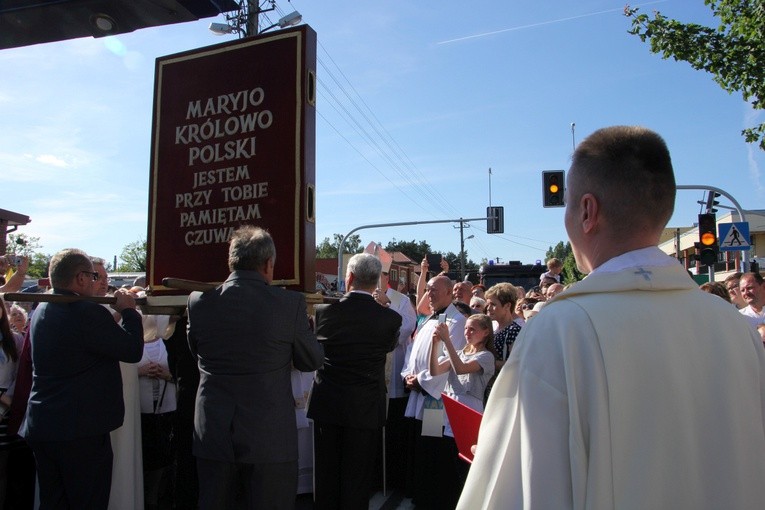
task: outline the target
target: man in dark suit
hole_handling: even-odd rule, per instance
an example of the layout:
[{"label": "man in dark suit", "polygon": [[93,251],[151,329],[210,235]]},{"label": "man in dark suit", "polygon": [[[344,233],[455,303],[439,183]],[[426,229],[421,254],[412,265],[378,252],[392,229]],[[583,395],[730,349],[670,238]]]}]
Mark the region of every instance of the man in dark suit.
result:
[{"label": "man in dark suit", "polygon": [[290,377],[292,366],[302,371],[312,371],[322,365],[323,352],[310,328],[304,296],[271,285],[276,255],[272,237],[262,228],[244,226],[233,232],[230,243],[228,265],[232,272],[222,285],[210,291],[191,293],[188,304],[188,340],[191,351],[197,357],[200,377],[195,414],[193,452],[197,459],[200,510],[242,508],[293,508],[297,492],[298,458],[296,417]]},{"label": "man in dark suit", "polygon": [[316,481],[315,501],[317,509],[359,509],[368,507],[370,483],[382,430],[386,419],[386,399],[385,368],[386,354],[395,348],[402,319],[399,314],[377,303],[372,295],[378,284],[382,267],[380,261],[371,254],[356,254],[349,260],[346,278],[346,284],[350,292],[336,304],[316,306],[317,335],[325,350],[324,366],[317,371],[306,416],[314,420],[315,477]]},{"label": "man in dark suit", "polygon": [[[50,302],[41,304],[34,313],[31,325],[31,343],[33,368],[33,380],[24,426],[21,431],[34,452],[40,487],[40,507],[46,509],[71,508],[106,509],[109,501],[113,457],[109,432],[122,426],[124,414],[121,373],[118,362],[137,363],[143,354],[143,331],[141,317],[135,309],[135,299],[125,290],[117,290],[113,308],[122,314],[122,326],[118,325],[106,308],[90,301]],[[79,250],[67,249],[54,255],[50,263],[49,273],[55,296],[94,296],[98,276],[88,255]]]}]

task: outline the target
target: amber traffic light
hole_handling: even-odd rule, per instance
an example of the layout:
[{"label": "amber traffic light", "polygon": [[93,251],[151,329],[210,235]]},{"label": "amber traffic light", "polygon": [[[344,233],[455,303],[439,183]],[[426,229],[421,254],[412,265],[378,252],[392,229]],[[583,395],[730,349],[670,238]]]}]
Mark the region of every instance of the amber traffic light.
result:
[{"label": "amber traffic light", "polygon": [[698,256],[701,263],[705,265],[713,265],[717,260],[717,255],[719,250],[716,225],[716,217],[714,213],[698,214],[699,244],[698,242],[699,254]]},{"label": "amber traffic light", "polygon": [[561,170],[555,170],[551,171],[543,171],[543,207],[561,207],[565,206],[564,199],[565,173]]}]

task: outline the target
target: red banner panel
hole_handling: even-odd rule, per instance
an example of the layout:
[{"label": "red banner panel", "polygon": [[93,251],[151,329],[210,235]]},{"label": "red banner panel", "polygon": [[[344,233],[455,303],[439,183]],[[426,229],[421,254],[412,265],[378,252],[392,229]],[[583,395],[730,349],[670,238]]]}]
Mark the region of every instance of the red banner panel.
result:
[{"label": "red banner panel", "polygon": [[154,295],[175,293],[161,284],[166,276],[212,283],[223,281],[228,274],[227,257],[229,235],[240,225],[252,224],[270,231],[277,249],[274,284],[312,292],[315,288],[315,102],[316,33],[306,25],[266,35],[257,36],[158,58],[156,64],[149,208],[147,279]]}]

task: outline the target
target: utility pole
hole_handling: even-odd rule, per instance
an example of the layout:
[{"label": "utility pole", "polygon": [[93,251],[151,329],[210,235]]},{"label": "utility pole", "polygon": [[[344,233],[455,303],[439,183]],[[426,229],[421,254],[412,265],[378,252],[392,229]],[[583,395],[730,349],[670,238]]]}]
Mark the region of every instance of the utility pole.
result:
[{"label": "utility pole", "polygon": [[460,281],[464,280],[465,257],[464,246],[464,221],[460,217],[460,247],[461,245],[460,254]]},{"label": "utility pole", "polygon": [[406,226],[427,224],[450,223],[460,222],[461,227],[465,222],[487,220],[487,216],[478,218],[437,220],[422,221],[402,222],[365,225],[357,227],[349,231],[341,240],[338,249],[338,291],[340,288],[340,283],[343,277],[342,272],[343,252],[346,239],[355,232],[362,229],[401,226]]},{"label": "utility pole", "polygon": [[247,0],[247,15],[245,27],[245,37],[249,36],[253,36],[258,34],[258,28],[260,7],[259,6],[259,0]]},{"label": "utility pole", "polygon": [[489,193],[488,200],[488,206],[491,207],[492,194],[491,185],[492,170],[490,167],[488,170],[488,195]]}]

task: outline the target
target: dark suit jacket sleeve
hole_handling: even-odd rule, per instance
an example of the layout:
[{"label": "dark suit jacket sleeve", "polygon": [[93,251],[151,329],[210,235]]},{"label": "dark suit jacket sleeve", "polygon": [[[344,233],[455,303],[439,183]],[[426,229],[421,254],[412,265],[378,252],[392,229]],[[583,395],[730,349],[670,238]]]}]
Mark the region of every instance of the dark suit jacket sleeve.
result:
[{"label": "dark suit jacket sleeve", "polygon": [[294,333],[293,352],[293,364],[296,369],[306,372],[313,371],[321,367],[324,361],[324,351],[322,346],[318,342],[314,333],[310,328],[305,301],[302,295],[296,295],[297,301]]},{"label": "dark suit jacket sleeve", "polygon": [[392,327],[395,332],[392,339],[392,343],[389,345],[388,352],[393,351],[398,345],[400,333],[401,326],[403,321],[402,316],[395,312],[394,311],[395,317],[391,317],[391,321]]},{"label": "dark suit jacket sleeve", "polygon": [[122,326],[118,325],[108,311],[99,305],[91,306],[83,309],[82,324],[88,324],[88,329],[99,332],[97,334],[84,336],[82,340],[88,344],[90,350],[106,357],[128,363],[137,363],[141,359],[143,352],[143,334],[142,319],[139,313],[133,309],[126,309],[122,311]]},{"label": "dark suit jacket sleeve", "polygon": [[189,319],[187,322],[187,340],[189,348],[194,358],[196,359],[198,353],[197,350],[197,340],[192,329],[191,324],[191,318],[192,314],[191,310],[199,298],[200,292],[192,292],[189,297],[187,307],[187,311]]}]

